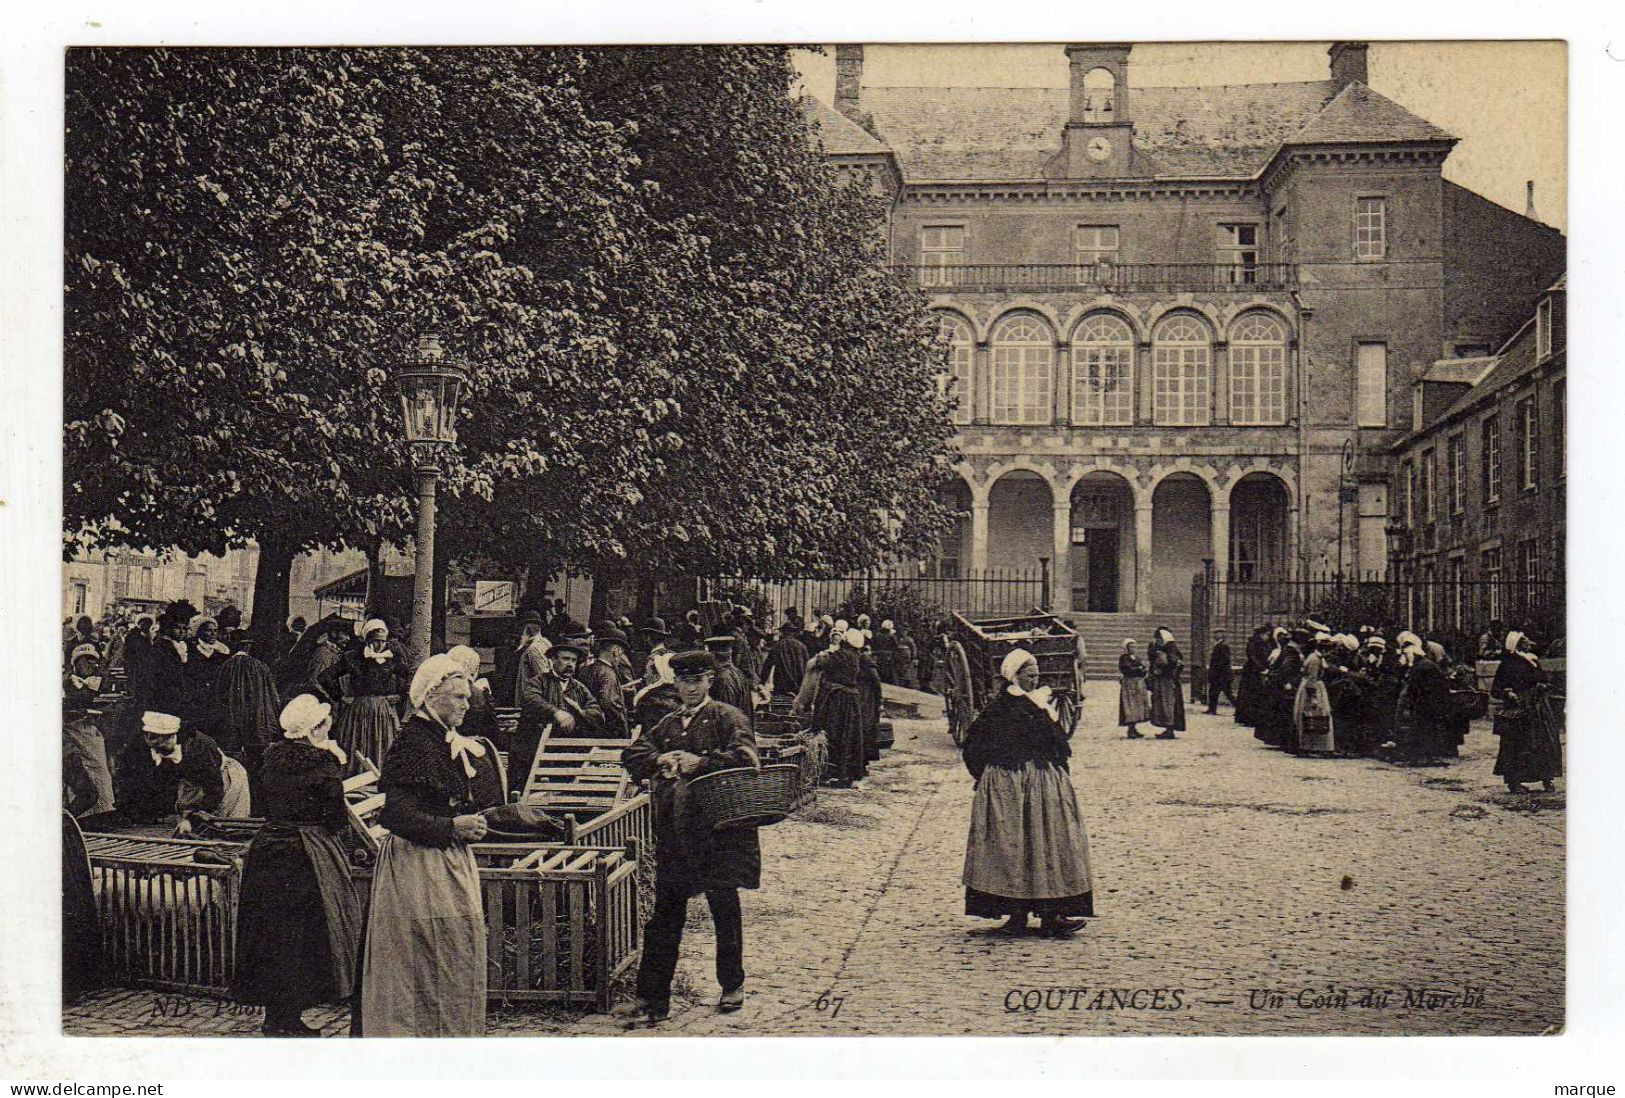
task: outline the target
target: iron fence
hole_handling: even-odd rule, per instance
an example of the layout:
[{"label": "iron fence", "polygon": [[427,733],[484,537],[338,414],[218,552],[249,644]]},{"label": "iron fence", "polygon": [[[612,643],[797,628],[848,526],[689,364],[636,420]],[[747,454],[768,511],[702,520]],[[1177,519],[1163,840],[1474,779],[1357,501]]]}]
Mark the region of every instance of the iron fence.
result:
[{"label": "iron fence", "polygon": [[1218,264],[1002,264],[902,265],[894,269],[914,285],[927,288],[982,290],[1007,289],[1097,289],[1103,292],[1211,292],[1245,290],[1289,290],[1297,285],[1296,265],[1286,263]]},{"label": "iron fence", "polygon": [[1204,663],[1214,630],[1223,629],[1238,660],[1247,638],[1257,626],[1316,618],[1336,630],[1351,631],[1366,624],[1389,633],[1407,629],[1441,641],[1452,656],[1463,658],[1484,630],[1497,621],[1508,628],[1527,628],[1545,645],[1564,636],[1566,585],[1562,579],[1466,579],[1320,575],[1309,578],[1242,582],[1198,574],[1192,585],[1192,649]]},{"label": "iron fence", "polygon": [[769,580],[749,577],[714,577],[700,581],[701,600],[724,598],[755,602],[759,611],[769,611],[777,622],[785,610],[794,607],[805,620],[832,613],[849,604],[884,605],[887,600],[974,617],[1024,613],[1036,609],[1049,609],[1049,574],[1047,565],[1035,570],[989,568],[958,576],[921,575],[916,569],[875,570],[856,575]]}]

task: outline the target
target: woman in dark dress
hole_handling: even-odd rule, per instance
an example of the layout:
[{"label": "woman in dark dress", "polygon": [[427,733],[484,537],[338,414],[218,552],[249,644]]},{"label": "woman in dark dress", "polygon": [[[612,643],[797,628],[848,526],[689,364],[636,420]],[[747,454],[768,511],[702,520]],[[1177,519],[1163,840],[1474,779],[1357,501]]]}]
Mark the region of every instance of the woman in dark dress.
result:
[{"label": "woman in dark dress", "polygon": [[828,784],[837,787],[849,787],[867,775],[867,730],[864,723],[866,707],[862,694],[868,682],[859,652],[865,640],[860,630],[851,627],[821,661],[822,678],[811,723],[811,730],[825,732],[829,745]]},{"label": "woman in dark dress", "polygon": [[1243,667],[1238,678],[1234,717],[1237,724],[1256,728],[1258,722],[1258,713],[1263,687],[1263,675],[1268,666],[1269,654],[1273,649],[1270,626],[1266,623],[1254,629],[1246,645]]},{"label": "woman in dark dress", "polygon": [[1175,733],[1186,729],[1183,694],[1181,680],[1183,667],[1182,654],[1170,630],[1159,627],[1151,653],[1150,670],[1151,704],[1151,723],[1162,729],[1157,738],[1176,739]]},{"label": "woman in dark dress", "polygon": [[484,1034],[487,981],[487,933],[478,868],[469,844],[482,839],[489,828],[483,811],[505,803],[506,778],[493,743],[459,733],[468,709],[470,685],[458,662],[443,653],[423,661],[411,682],[409,697],[414,709],[385,759],[378,787],[387,797],[378,821],[389,833],[382,842],[373,882],[363,949],[360,1009],[352,1014],[352,1032],[365,1036],[480,1036]]},{"label": "woman in dark dress", "polygon": [[334,728],[334,739],[353,756],[359,753],[375,764],[384,758],[400,727],[399,704],[403,688],[404,662],[383,621],[373,618],[363,626],[364,644],[344,657],[348,701]]},{"label": "woman in dark dress", "polygon": [[347,756],[329,737],[332,706],[308,694],[296,697],[280,713],[283,738],[265,750],[261,778],[265,822],[247,849],[239,905],[233,996],[240,1002],[266,1007],[262,1032],[267,1036],[320,1036],[320,1031],[305,1025],[300,1014],[311,1006],[346,1001],[354,985],[361,912],[345,856],[336,838],[349,827],[341,774]]},{"label": "woman in dark dress", "polygon": [[1145,663],[1135,653],[1135,642],[1131,639],[1125,639],[1118,663],[1120,675],[1119,725],[1126,728],[1126,738],[1145,738],[1137,729],[1137,724],[1149,720],[1149,714],[1146,680],[1147,670]]},{"label": "woman in dark dress", "polygon": [[964,762],[977,783],[963,877],[967,915],[1008,919],[996,932],[1013,936],[1027,934],[1029,913],[1040,915],[1043,933],[1057,938],[1074,935],[1093,912],[1089,842],[1068,772],[1069,744],[1050,690],[1040,686],[1036,657],[1024,649],[1015,649],[1004,659],[999,672],[1007,684],[969,726],[963,751]]},{"label": "woman in dark dress", "polygon": [[1494,732],[1501,739],[1493,774],[1502,778],[1511,792],[1524,793],[1523,781],[1540,781],[1548,792],[1555,790],[1554,779],[1562,774],[1561,745],[1551,727],[1535,716],[1538,694],[1545,689],[1546,673],[1540,668],[1527,636],[1515,630],[1506,636],[1505,651],[1492,684],[1491,695],[1502,705],[1494,720]]}]

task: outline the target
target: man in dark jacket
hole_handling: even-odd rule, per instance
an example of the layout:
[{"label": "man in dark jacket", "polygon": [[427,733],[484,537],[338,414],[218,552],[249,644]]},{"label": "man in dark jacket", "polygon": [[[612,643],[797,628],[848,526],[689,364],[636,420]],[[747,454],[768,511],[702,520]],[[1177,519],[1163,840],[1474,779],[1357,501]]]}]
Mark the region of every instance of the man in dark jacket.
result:
[{"label": "man in dark jacket", "polygon": [[715,700],[740,710],[754,726],[754,704],[751,685],[746,675],[734,662],[736,634],[729,632],[721,632],[705,639],[705,647],[715,659],[717,665],[710,693]]},{"label": "man in dark jacket", "polygon": [[605,736],[605,714],[592,692],[574,677],[576,669],[586,656],[585,649],[567,641],[550,649],[550,669],[538,678],[522,686],[521,707],[514,740],[514,752],[509,761],[508,777],[511,790],[523,790],[544,733],[550,726],[556,735],[566,738],[592,738]]},{"label": "man in dark jacket", "polygon": [[764,684],[771,679],[773,696],[794,698],[800,690],[809,658],[807,647],[800,638],[802,626],[799,620],[786,622],[780,629],[780,636],[767,651],[762,670]]},{"label": "man in dark jacket", "polygon": [[1214,630],[1215,641],[1208,658],[1206,677],[1206,689],[1208,705],[1205,713],[1216,714],[1218,702],[1221,694],[1228,698],[1233,708],[1237,703],[1232,687],[1232,670],[1231,655],[1223,630]]},{"label": "man in dark jacket", "polygon": [[678,653],[671,661],[681,705],[623,753],[623,762],[634,781],[649,781],[655,812],[656,848],[656,899],[645,928],[635,1001],[615,1011],[631,1026],[655,1024],[669,1016],[670,989],[678,958],[689,899],[703,892],[707,899],[716,933],[716,973],[723,992],[717,1004],[718,1012],[737,1012],[744,1003],[743,932],[738,890],[759,888],[761,859],[757,830],[749,827],[715,831],[688,812],[679,810],[679,790],[686,780],[719,770],[760,765],[754,737],[744,713],[709,696],[717,667],[714,656],[702,651]]},{"label": "man in dark jacket", "polygon": [[577,678],[596,699],[603,714],[603,731],[606,736],[622,739],[630,734],[624,691],[630,677],[627,673],[630,665],[625,653],[629,641],[624,632],[617,627],[606,623],[595,634],[591,642],[595,649],[593,657],[585,662],[577,673]]},{"label": "man in dark jacket", "polygon": [[213,740],[200,732],[181,739],[181,722],[175,715],[149,711],[142,716],[142,737],[134,738],[122,750],[114,778],[115,804],[118,813],[136,823],[156,823],[177,817],[182,781],[191,783],[202,795],[186,807],[212,813],[219,810],[224,796],[223,757]]}]

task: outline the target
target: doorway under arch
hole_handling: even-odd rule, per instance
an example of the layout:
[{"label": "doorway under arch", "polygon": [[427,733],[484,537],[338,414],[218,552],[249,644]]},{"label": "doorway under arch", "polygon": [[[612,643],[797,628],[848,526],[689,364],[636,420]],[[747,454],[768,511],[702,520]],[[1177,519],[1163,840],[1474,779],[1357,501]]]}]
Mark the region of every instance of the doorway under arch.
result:
[{"label": "doorway under arch", "polygon": [[1289,525],[1289,493],[1285,484],[1279,477],[1267,472],[1252,472],[1240,479],[1230,491],[1230,540],[1228,550],[1228,579],[1239,583],[1252,583],[1287,578],[1287,556]]},{"label": "doorway under arch", "polygon": [[1112,613],[1133,609],[1136,574],[1133,490],[1121,475],[1099,469],[1086,475],[1075,485],[1071,496],[1070,541],[1071,609],[1075,611]]},{"label": "doorway under arch", "polygon": [[1211,496],[1206,483],[1193,473],[1172,473],[1159,482],[1153,494],[1151,598],[1153,611],[1168,613],[1184,613],[1189,611],[1192,579],[1204,569],[1204,559],[1211,557]]}]

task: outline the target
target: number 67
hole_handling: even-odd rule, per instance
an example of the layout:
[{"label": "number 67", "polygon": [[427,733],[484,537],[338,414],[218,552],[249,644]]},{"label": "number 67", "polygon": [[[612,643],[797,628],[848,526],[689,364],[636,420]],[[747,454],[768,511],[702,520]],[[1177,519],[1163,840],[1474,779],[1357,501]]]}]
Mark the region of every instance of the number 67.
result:
[{"label": "number 67", "polygon": [[818,1012],[830,1012],[832,1019],[837,1018],[845,997],[839,996],[831,996],[827,991],[819,996],[815,1003],[815,1007]]}]

